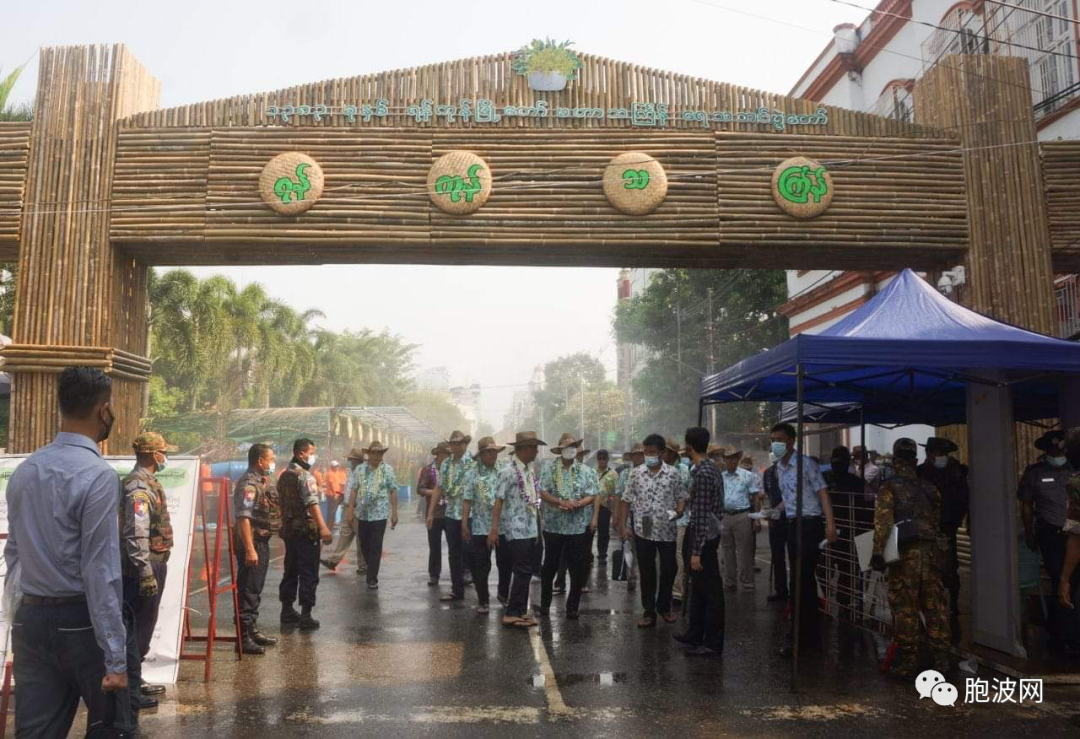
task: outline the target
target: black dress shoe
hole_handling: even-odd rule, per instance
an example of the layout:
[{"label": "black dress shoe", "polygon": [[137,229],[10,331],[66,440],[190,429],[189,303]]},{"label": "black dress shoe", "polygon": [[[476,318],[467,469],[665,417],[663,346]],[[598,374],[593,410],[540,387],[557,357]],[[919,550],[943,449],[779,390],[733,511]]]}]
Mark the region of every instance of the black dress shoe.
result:
[{"label": "black dress shoe", "polygon": [[138,698],[138,706],[140,710],[144,710],[157,708],[159,704],[157,699],[150,696],[140,695]]},{"label": "black dress shoe", "polygon": [[578,611],[567,611],[565,615],[567,620],[578,620],[579,616]]},{"label": "black dress shoe", "polygon": [[251,631],[251,640],[255,642],[257,645],[264,646],[272,646],[278,644],[278,639],[275,637],[269,636],[257,630]]},{"label": "black dress shoe", "polygon": [[438,585],[438,580],[429,580],[426,584],[430,587],[437,587]]},{"label": "black dress shoe", "polygon": [[143,695],[152,696],[164,694],[166,692],[166,688],[164,685],[150,684],[143,683],[141,687],[141,692]]},{"label": "black dress shoe", "polygon": [[260,655],[265,654],[265,648],[257,643],[250,635],[245,634],[242,639],[241,644],[241,650],[243,654],[252,655]]},{"label": "black dress shoe", "polygon": [[688,636],[690,635],[675,633],[672,635],[674,640],[682,644],[690,646],[694,646],[701,645],[699,641]]},{"label": "black dress shoe", "polygon": [[715,649],[702,645],[689,646],[684,652],[688,655],[706,657],[720,657],[722,653]]}]

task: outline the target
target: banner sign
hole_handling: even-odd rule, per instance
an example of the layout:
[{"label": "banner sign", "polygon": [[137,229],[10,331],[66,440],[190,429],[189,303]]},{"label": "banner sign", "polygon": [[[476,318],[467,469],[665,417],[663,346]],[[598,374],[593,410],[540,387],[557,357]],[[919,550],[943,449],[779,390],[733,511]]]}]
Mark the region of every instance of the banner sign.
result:
[{"label": "banner sign", "polygon": [[349,124],[364,123],[396,117],[410,118],[416,123],[427,123],[440,119],[444,124],[465,123],[497,123],[504,118],[534,118],[564,120],[584,119],[629,121],[632,126],[649,127],[665,127],[674,120],[696,123],[708,129],[715,123],[734,123],[767,125],[780,133],[789,127],[810,126],[827,126],[829,121],[827,109],[819,108],[812,114],[786,113],[780,110],[763,107],[754,110],[728,111],[685,110],[679,113],[670,110],[668,104],[635,102],[628,108],[550,107],[546,100],[538,100],[527,106],[495,106],[491,99],[461,100],[458,105],[435,104],[428,98],[419,103],[391,111],[386,99],[379,99],[373,104],[334,106],[324,104],[306,105],[264,106],[264,115],[271,120],[280,119],[282,123],[301,122],[305,117],[316,123],[329,116],[342,115]]},{"label": "banner sign", "polygon": [[[171,521],[174,531],[174,547],[170,556],[168,572],[162,596],[158,619],[148,654],[143,663],[143,678],[145,682],[174,684],[177,680],[184,614],[193,532],[200,458],[172,456],[167,469],[156,474],[166,493]],[[14,471],[29,455],[2,455],[0,459],[0,533],[8,533],[8,520],[6,494],[8,481]],[[122,478],[131,471],[135,463],[135,456],[117,457],[110,456],[105,458]],[[0,622],[0,632],[5,640],[9,631],[9,623]],[[6,564],[0,570],[6,575]],[[0,578],[0,592],[3,588],[3,582]],[[119,516],[119,499],[116,510]]]}]

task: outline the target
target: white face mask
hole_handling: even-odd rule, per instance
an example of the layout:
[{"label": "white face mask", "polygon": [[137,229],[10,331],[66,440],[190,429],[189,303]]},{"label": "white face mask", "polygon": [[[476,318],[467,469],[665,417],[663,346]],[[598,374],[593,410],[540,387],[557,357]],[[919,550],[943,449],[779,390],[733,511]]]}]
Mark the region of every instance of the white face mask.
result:
[{"label": "white face mask", "polygon": [[1049,464],[1054,467],[1057,468],[1063,467],[1067,462],[1067,457],[1047,457],[1046,459]]},{"label": "white face mask", "polygon": [[271,463],[268,467],[266,471],[267,476],[268,475],[272,475],[275,471],[276,467],[275,463]]},{"label": "white face mask", "polygon": [[310,466],[314,466],[316,463],[317,459],[317,455],[315,454],[311,454],[308,458],[306,463]]},{"label": "white face mask", "polygon": [[945,469],[948,465],[949,457],[945,456],[939,456],[934,458],[933,462],[935,468],[940,469]]},{"label": "white face mask", "polygon": [[563,460],[570,461],[575,460],[577,455],[577,449],[570,447],[566,447],[561,452],[561,456]]}]

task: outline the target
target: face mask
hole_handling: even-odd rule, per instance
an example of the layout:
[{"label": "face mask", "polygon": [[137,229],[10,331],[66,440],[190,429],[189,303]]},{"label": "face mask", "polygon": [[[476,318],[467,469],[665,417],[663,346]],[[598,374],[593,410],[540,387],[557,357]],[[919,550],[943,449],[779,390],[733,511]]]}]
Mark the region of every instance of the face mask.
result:
[{"label": "face mask", "polygon": [[102,421],[105,427],[102,433],[97,440],[99,443],[108,439],[109,437],[115,421],[115,417],[109,408],[109,421]]},{"label": "face mask", "polygon": [[275,463],[270,463],[266,469],[264,474],[268,476],[274,474],[276,467]]},{"label": "face mask", "polygon": [[314,466],[315,465],[317,460],[317,454],[313,454],[308,457],[307,462],[310,466]]},{"label": "face mask", "polygon": [[1067,462],[1067,457],[1047,457],[1047,462],[1052,466],[1056,468],[1063,467]]},{"label": "face mask", "polygon": [[168,459],[166,455],[162,455],[161,461],[157,465],[157,471],[159,472],[163,471],[167,468],[168,464]]},{"label": "face mask", "polygon": [[948,466],[949,458],[945,456],[934,457],[933,463],[935,468],[940,469],[944,469]]},{"label": "face mask", "polygon": [[562,459],[567,461],[571,461],[575,459],[577,455],[577,450],[569,447],[562,450],[561,455]]},{"label": "face mask", "polygon": [[646,456],[645,459],[645,464],[650,468],[654,468],[660,465],[660,458],[657,456]]},{"label": "face mask", "polygon": [[788,448],[786,443],[775,441],[771,445],[771,452],[777,459],[781,459],[787,454]]}]

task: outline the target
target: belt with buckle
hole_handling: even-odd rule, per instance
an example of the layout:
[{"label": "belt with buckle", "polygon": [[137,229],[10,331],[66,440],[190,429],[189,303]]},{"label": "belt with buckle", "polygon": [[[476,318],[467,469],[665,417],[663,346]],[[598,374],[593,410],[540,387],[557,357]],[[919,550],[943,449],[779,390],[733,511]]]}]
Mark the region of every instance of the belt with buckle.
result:
[{"label": "belt with buckle", "polygon": [[726,515],[736,515],[749,512],[753,509],[749,508],[733,510],[725,510],[724,513]]},{"label": "belt with buckle", "polygon": [[56,597],[38,596],[25,593],[22,597],[22,602],[27,605],[44,606],[57,606],[77,604],[83,604],[87,602],[85,594]]}]

